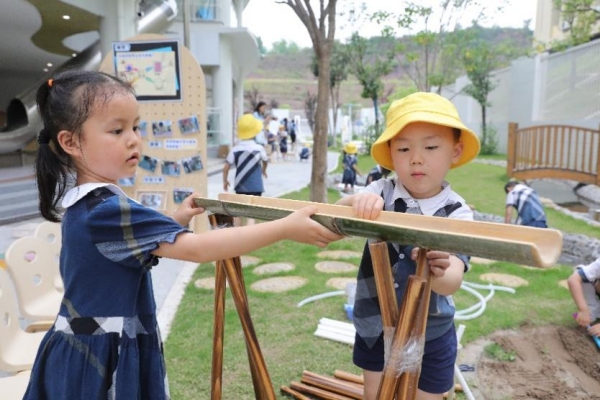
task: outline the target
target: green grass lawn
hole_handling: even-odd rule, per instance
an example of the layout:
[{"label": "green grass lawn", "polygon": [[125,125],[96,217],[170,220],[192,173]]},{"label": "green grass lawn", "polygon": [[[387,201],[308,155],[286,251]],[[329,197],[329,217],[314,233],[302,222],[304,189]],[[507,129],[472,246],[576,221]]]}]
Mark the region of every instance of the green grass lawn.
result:
[{"label": "green grass lawn", "polygon": [[[321,317],[346,320],[344,309],[345,296],[338,296],[320,300],[298,308],[297,303],[310,296],[335,290],[326,286],[327,280],[333,277],[355,277],[355,272],[329,275],[315,271],[314,264],[322,260],[317,257],[320,248],[284,241],[251,253],[264,263],[277,262],[292,262],[296,269],[276,276],[300,276],[307,279],[306,285],[290,292],[275,294],[258,293],[250,289],[251,284],[265,277],[253,273],[253,267],[245,268],[244,275],[252,318],[271,379],[279,397],[279,387],[300,379],[304,370],[331,376],[336,369],[357,373],[361,373],[351,362],[351,346],[315,337],[314,333]],[[476,283],[485,283],[479,279],[481,274],[491,272],[517,275],[529,281],[529,286],[517,288],[515,294],[498,291],[488,303],[485,312],[478,318],[466,321],[456,321],[467,326],[461,343],[465,344],[500,329],[515,328],[525,325],[561,325],[572,324],[571,312],[575,309],[568,291],[557,284],[568,277],[573,267],[558,265],[546,270],[532,269],[505,262],[498,262],[490,265],[474,265],[464,280]],[[211,367],[214,291],[196,288],[193,283],[197,279],[214,276],[214,265],[202,264],[196,271],[192,281],[188,286],[172,326],[165,349],[172,399],[209,399]],[[451,172],[448,178],[455,190],[480,211],[503,216],[504,202],[503,186],[507,179],[504,168],[476,163],[472,163]],[[223,384],[223,399],[253,399],[254,395],[242,331],[234,305],[228,292],[226,307]],[[556,229],[599,237],[587,224],[548,209],[549,224]],[[329,245],[328,250],[347,250],[362,251],[364,239],[348,238]],[[457,309],[464,309],[476,303],[478,299],[461,289],[455,296]],[[365,173],[374,165],[369,156],[360,156],[359,167]],[[285,197],[304,200],[309,198],[308,190],[304,189]],[[335,202],[339,197],[338,191],[329,191],[329,202]],[[358,266],[359,258],[348,260]],[[485,296],[488,292],[479,290]]]}]

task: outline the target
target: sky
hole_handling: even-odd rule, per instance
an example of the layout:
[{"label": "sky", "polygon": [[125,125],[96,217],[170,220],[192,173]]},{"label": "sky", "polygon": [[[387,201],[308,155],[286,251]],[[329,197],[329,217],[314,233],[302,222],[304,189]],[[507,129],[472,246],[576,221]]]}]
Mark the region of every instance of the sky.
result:
[{"label": "sky", "polygon": [[[266,48],[270,49],[273,43],[284,39],[288,42],[294,42],[301,47],[313,47],[305,26],[300,21],[294,12],[288,5],[276,3],[276,0],[251,0],[245,8],[243,16],[243,25],[249,29],[254,35],[261,38]],[[506,0],[502,1],[490,0],[482,0],[483,3],[495,4],[506,3],[503,12],[487,12],[491,15],[487,20],[481,21],[480,25],[488,27],[495,25],[503,27],[522,27],[525,20],[531,19],[530,29],[534,30],[537,0]],[[357,29],[362,36],[369,37],[378,35],[381,28],[373,23],[356,23],[349,26],[344,17],[338,17],[335,38],[344,42]],[[390,9],[390,4],[400,4],[404,3],[397,0],[366,0],[370,11],[382,10],[395,11]],[[348,4],[359,3],[361,0],[338,0],[338,13],[343,10]],[[438,5],[441,0],[421,0],[416,3]],[[469,25],[475,14],[465,17],[463,25]],[[319,4],[315,0],[312,3]]]}]

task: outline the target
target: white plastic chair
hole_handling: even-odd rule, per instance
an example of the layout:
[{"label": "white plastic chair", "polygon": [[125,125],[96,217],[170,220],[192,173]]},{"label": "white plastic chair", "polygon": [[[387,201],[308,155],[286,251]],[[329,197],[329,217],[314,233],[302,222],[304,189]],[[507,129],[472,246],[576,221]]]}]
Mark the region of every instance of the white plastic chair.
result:
[{"label": "white plastic chair", "polygon": [[62,293],[64,290],[63,282],[60,275],[59,268],[59,260],[62,243],[62,239],[61,224],[45,221],[38,225],[33,235],[42,239],[52,246],[55,256],[53,263],[51,263],[53,271],[57,274],[54,279],[54,283],[57,290]]},{"label": "white plastic chair", "polygon": [[4,270],[0,268],[0,370],[8,372],[17,372],[31,369],[40,343],[46,332],[41,332],[29,333],[22,330],[19,323],[19,316],[17,304],[14,291],[8,273]]},{"label": "white plastic chair", "polygon": [[32,371],[28,370],[9,376],[0,378],[0,391],[3,400],[21,400],[25,394],[30,377]]},{"label": "white plastic chair", "polygon": [[18,302],[18,308],[23,318],[35,321],[46,320],[55,320],[62,300],[62,293],[58,291],[55,284],[57,277],[60,279],[56,249],[54,245],[39,237],[23,237],[12,243],[6,252],[5,257],[8,272],[14,284]]}]

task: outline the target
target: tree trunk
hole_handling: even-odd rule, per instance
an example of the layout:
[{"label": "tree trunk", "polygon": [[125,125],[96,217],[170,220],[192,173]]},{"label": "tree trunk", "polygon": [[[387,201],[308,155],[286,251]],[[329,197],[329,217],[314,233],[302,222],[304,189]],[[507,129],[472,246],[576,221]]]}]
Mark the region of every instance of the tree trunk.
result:
[{"label": "tree trunk", "polygon": [[379,121],[378,102],[378,98],[377,96],[372,99],[373,101],[375,117],[375,135],[378,136],[380,131],[379,128]]},{"label": "tree trunk", "polygon": [[482,112],[482,145],[485,146],[487,145],[487,138],[486,119],[486,106],[484,105],[481,106]]},{"label": "tree trunk", "polygon": [[327,145],[328,133],[329,90],[330,74],[330,50],[326,46],[322,46],[318,60],[319,75],[318,80],[317,107],[315,121],[315,129],[313,133],[313,138],[314,142],[313,149],[310,200],[314,202],[328,203],[326,180],[327,182],[327,155],[328,149]]}]

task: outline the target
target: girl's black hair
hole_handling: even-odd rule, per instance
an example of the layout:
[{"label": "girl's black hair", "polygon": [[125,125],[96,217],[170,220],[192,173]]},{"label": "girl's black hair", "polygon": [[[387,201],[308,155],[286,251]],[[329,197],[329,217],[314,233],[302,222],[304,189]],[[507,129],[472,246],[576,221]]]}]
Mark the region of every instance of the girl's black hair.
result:
[{"label": "girl's black hair", "polygon": [[42,217],[49,221],[60,222],[60,214],[57,208],[57,204],[66,191],[69,173],[73,171],[73,165],[69,156],[60,146],[57,139],[58,133],[64,130],[80,135],[84,124],[96,107],[106,105],[116,94],[134,93],[129,83],[124,82],[113,76],[101,72],[78,70],[68,70],[58,74],[54,77],[41,85],[37,90],[36,101],[39,113],[44,127],[38,139],[39,145],[35,162],[36,177],[39,197],[39,207]]},{"label": "girl's black hair", "polygon": [[266,102],[263,101],[259,101],[254,110],[254,112],[256,112],[260,113],[260,111],[259,111],[262,106],[266,106]]}]

